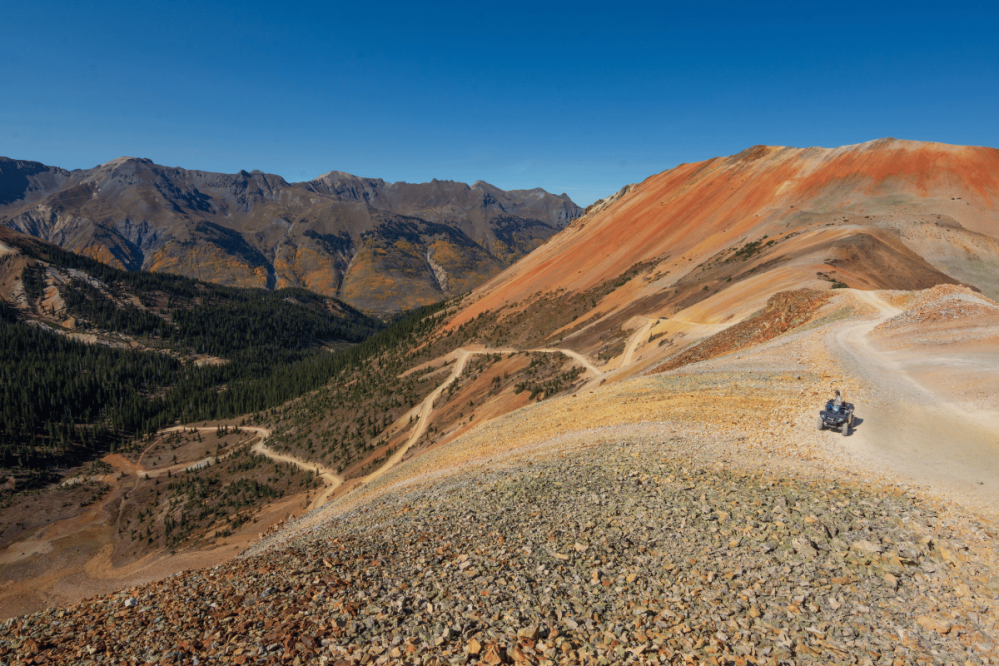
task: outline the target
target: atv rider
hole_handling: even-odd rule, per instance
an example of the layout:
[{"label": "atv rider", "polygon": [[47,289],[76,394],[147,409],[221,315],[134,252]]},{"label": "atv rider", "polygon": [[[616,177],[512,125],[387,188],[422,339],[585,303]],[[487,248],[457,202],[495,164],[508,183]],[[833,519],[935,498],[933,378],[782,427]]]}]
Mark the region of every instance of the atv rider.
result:
[{"label": "atv rider", "polygon": [[841,393],[837,388],[835,391],[835,396],[832,402],[834,406],[839,407],[843,405],[844,401],[842,397]]}]

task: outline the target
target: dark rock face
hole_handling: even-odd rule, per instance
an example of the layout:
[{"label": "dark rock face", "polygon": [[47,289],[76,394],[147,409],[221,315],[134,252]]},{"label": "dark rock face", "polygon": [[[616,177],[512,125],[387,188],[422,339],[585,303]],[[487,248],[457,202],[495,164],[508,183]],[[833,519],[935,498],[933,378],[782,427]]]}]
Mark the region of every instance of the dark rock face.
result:
[{"label": "dark rock face", "polygon": [[537,189],[504,191],[480,181],[472,184],[436,180],[424,184],[394,183],[334,171],[305,183],[287,183],[282,177],[257,171],[222,174],[159,166],[147,159],[120,158],[88,170],[69,171],[37,163],[0,158],[0,224],[121,268],[171,272],[228,285],[273,288],[299,285],[377,312],[391,312],[426,304],[473,289],[529,252],[583,213],[570,199]]},{"label": "dark rock face", "polygon": [[65,183],[69,176],[69,172],[61,169],[46,166],[41,163],[0,158],[0,205],[7,205],[29,197],[38,192],[58,188]]}]

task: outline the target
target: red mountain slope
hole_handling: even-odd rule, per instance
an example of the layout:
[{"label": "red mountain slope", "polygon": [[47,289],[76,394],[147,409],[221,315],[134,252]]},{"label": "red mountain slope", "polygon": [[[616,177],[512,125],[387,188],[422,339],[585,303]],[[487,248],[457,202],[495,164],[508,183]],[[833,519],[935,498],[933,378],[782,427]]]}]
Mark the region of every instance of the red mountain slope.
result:
[{"label": "red mountain slope", "polygon": [[564,301],[585,294],[589,307],[556,331],[564,342],[591,353],[608,344],[608,335],[634,315],[670,316],[682,310],[699,323],[731,322],[761,308],[772,293],[800,286],[824,289],[839,281],[858,288],[920,289],[940,283],[964,282],[994,297],[999,293],[999,153],[996,149],[886,139],[834,149],[755,146],[734,156],[679,166],[646,179],[591,207],[589,212],[524,259],[474,292],[470,304],[452,322],[457,326],[485,312],[524,310],[547,294]]}]

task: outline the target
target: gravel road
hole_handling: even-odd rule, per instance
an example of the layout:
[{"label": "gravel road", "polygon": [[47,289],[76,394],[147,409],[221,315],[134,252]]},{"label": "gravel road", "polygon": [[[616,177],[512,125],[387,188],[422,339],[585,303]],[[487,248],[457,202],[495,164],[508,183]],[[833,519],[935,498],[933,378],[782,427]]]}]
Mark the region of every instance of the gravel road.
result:
[{"label": "gravel road", "polygon": [[[935,393],[932,386],[921,385],[912,379],[892,354],[876,349],[868,335],[881,322],[902,312],[874,292],[853,292],[853,296],[877,309],[878,317],[841,325],[827,338],[831,344],[830,359],[840,364],[843,371],[866,385],[865,404],[858,414],[863,420],[852,436],[841,442],[844,448],[866,464],[930,488],[962,503],[995,512],[999,510],[999,434],[993,424],[981,420],[980,414]],[[926,360],[934,359],[960,373],[967,359],[956,357],[949,360],[937,354],[926,354]]]}]

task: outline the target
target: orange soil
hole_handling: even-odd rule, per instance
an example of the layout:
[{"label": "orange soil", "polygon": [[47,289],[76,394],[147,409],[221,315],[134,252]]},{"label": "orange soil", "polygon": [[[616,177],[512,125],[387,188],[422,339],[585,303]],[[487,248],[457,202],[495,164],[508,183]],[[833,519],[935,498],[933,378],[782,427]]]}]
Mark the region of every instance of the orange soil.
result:
[{"label": "orange soil", "polygon": [[[999,211],[993,206],[999,191],[999,150],[887,139],[838,149],[755,147],[734,156],[679,166],[644,180],[613,203],[582,218],[513,267],[473,293],[474,303],[456,316],[450,325],[457,326],[485,311],[501,309],[531,297],[540,287],[549,292],[563,287],[570,293],[582,291],[621,274],[637,262],[660,259],[659,271],[669,271],[669,279],[654,281],[640,291],[647,294],[662,290],[724,248],[739,246],[768,234],[773,238],[792,230],[814,229],[833,223],[840,227],[846,217],[852,229],[834,229],[843,237],[869,232],[875,215],[896,210],[902,198],[910,208],[923,198],[935,213],[946,213],[966,229],[999,238]],[[876,283],[883,266],[860,265],[852,267],[855,281],[869,288],[900,287]],[[795,271],[798,281],[814,279],[815,271],[803,266]],[[612,306],[634,301],[640,292],[607,301]],[[906,258],[931,268],[897,242],[893,249],[912,256]],[[822,237],[814,237],[816,252],[823,253]],[[822,255],[812,263],[823,265]],[[764,300],[780,288],[762,295]]]}]

